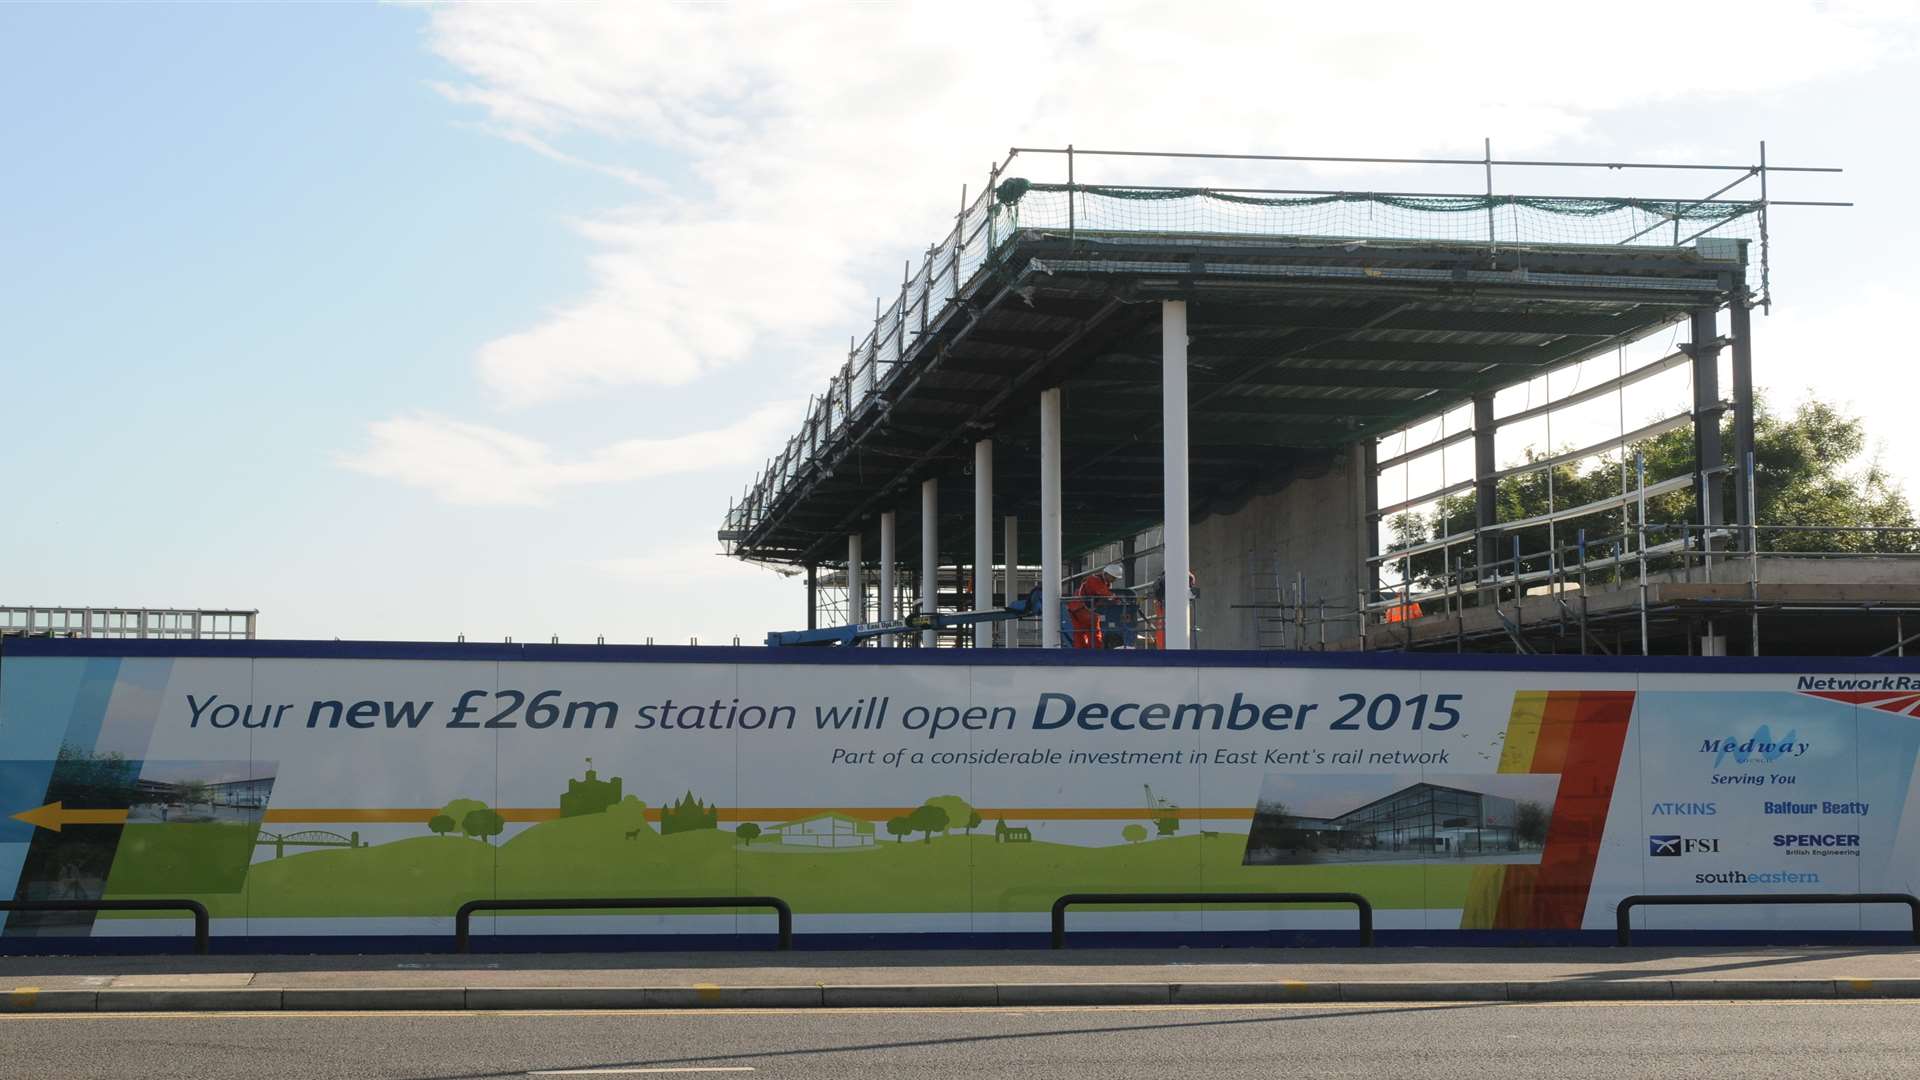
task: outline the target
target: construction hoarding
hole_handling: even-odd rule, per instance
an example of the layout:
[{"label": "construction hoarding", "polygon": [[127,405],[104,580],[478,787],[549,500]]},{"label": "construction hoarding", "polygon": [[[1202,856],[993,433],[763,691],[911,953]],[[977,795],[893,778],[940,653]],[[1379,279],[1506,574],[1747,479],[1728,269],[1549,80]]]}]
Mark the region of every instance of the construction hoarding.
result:
[{"label": "construction hoarding", "polygon": [[[1910,805],[1920,733],[1920,668],[1907,660],[1624,660],[966,652],[39,641],[10,643],[0,658],[0,890],[17,899],[194,898],[211,908],[216,938],[445,937],[460,904],[476,899],[773,894],[789,902],[805,935],[1001,935],[1045,932],[1053,899],[1078,891],[1353,891],[1372,900],[1381,932],[1488,941],[1490,931],[1547,939],[1612,928],[1616,901],[1632,893],[1912,892],[1920,875],[1920,810]],[[1075,929],[1146,934],[1350,930],[1352,909],[1335,906],[1130,909],[1076,911]],[[1642,908],[1636,926],[1714,931],[1896,931],[1907,925],[1903,908],[1847,906]],[[729,934],[770,930],[770,914],[742,912],[552,913],[481,917],[476,934]],[[71,946],[73,939],[184,934],[185,921],[165,915],[14,912],[6,922],[6,948]]]}]

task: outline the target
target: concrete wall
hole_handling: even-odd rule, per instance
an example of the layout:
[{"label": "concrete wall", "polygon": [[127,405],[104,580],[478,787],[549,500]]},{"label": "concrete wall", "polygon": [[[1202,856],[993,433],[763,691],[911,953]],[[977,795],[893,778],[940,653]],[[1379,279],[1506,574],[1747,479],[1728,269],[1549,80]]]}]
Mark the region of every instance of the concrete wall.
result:
[{"label": "concrete wall", "polygon": [[[1195,619],[1201,648],[1246,649],[1256,648],[1255,616],[1274,613],[1234,607],[1278,597],[1271,583],[1264,591],[1256,588],[1254,568],[1271,577],[1276,566],[1289,584],[1297,573],[1305,574],[1305,594],[1310,603],[1325,598],[1329,609],[1353,609],[1361,571],[1359,547],[1361,509],[1352,455],[1341,451],[1320,470],[1298,473],[1272,493],[1252,495],[1241,505],[1210,514],[1192,526],[1192,565],[1200,592]],[[1326,630],[1329,640],[1354,634],[1354,625],[1334,623]],[[1308,631],[1317,638],[1317,626]]]}]

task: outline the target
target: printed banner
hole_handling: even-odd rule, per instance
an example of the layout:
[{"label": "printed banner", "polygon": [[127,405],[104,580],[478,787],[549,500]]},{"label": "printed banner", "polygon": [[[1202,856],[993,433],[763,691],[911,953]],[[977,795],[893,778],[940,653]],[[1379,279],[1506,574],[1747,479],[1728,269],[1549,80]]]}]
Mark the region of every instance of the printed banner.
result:
[{"label": "printed banner", "polygon": [[[904,934],[1044,931],[1053,899],[1072,891],[1352,891],[1370,898],[1381,930],[1561,932],[1612,927],[1617,900],[1632,893],[1914,892],[1920,856],[1913,778],[1920,737],[1920,675],[1890,667],[1885,673],[1694,674],[1314,666],[986,662],[716,661],[594,661],[44,654],[0,658],[0,889],[18,899],[193,897],[209,906],[221,935],[445,934],[460,903],[479,899],[773,894],[793,906],[801,932]],[[1132,931],[1351,929],[1351,908],[1237,908],[1076,910],[1075,926]],[[1641,909],[1635,923],[1649,928],[1890,930],[1904,927],[1905,909],[1868,906],[1735,907]],[[481,933],[724,933],[768,924],[762,912],[514,915],[483,918]],[[13,912],[6,937],[179,934],[185,922],[165,916]]]}]

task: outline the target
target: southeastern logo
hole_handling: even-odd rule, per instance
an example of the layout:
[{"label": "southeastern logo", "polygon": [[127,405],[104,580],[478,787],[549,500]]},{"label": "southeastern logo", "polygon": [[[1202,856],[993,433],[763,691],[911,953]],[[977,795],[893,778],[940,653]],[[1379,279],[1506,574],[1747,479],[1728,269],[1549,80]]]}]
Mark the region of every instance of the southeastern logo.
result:
[{"label": "southeastern logo", "polygon": [[1649,835],[1649,857],[1679,857],[1685,854],[1698,853],[1715,853],[1719,851],[1718,838],[1702,838],[1684,837],[1677,835]]}]

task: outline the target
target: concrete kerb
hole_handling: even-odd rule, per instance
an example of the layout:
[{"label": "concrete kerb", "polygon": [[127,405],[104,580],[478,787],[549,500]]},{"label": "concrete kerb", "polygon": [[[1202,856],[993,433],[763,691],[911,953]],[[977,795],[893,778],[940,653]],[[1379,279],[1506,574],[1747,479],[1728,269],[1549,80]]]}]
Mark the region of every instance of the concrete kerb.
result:
[{"label": "concrete kerb", "polygon": [[1380,1003],[1405,1002],[1436,1003],[1721,1000],[1796,1000],[1826,998],[1920,998],[1920,979],[1648,979],[1487,982],[1436,981],[1151,983],[986,983],[964,984],[616,987],[426,987],[37,989],[25,986],[0,994],[0,1013],[108,1012],[341,1011],[403,1010],[460,1011],[628,1009],[633,1010],[690,1010],[708,1008],[970,1008],[995,1007]]}]

